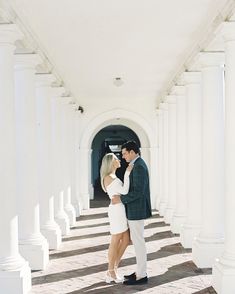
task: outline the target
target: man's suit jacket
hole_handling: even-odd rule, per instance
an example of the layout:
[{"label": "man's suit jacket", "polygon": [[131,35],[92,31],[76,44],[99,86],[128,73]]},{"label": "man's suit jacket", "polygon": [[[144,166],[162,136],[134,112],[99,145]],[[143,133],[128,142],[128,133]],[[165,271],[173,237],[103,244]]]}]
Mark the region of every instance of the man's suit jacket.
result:
[{"label": "man's suit jacket", "polygon": [[121,195],[121,201],[125,204],[127,217],[128,220],[139,220],[148,218],[152,215],[151,208],[150,196],[149,179],[148,169],[143,159],[139,157],[134,163],[134,166],[130,174],[130,186],[128,194],[124,195]]}]

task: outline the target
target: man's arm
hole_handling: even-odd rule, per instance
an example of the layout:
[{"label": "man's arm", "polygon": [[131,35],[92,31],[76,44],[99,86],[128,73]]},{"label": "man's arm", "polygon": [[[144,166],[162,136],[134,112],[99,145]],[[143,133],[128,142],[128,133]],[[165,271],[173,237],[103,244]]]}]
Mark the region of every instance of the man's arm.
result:
[{"label": "man's arm", "polygon": [[132,191],[125,195],[121,195],[120,197],[122,202],[125,204],[135,201],[140,198],[144,196],[143,195],[146,183],[145,175],[145,171],[143,166],[139,165],[135,167],[132,172],[133,172]]}]

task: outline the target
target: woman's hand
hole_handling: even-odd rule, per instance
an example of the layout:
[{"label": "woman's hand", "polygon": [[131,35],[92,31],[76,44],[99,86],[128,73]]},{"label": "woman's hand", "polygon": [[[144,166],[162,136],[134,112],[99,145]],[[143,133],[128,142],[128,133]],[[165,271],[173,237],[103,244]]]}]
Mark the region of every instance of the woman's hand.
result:
[{"label": "woman's hand", "polygon": [[126,170],[130,172],[132,171],[134,165],[133,164],[129,164]]}]

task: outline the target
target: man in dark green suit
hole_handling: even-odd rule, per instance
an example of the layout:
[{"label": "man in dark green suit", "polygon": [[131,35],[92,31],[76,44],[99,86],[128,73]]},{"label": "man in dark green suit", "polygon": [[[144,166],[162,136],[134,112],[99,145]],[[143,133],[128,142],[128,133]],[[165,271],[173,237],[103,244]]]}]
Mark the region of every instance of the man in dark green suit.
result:
[{"label": "man in dark green suit", "polygon": [[128,194],[119,196],[126,208],[126,214],[127,216],[131,239],[135,249],[137,266],[136,272],[130,275],[124,276],[126,281],[122,282],[127,285],[144,284],[148,282],[147,271],[147,258],[146,247],[144,237],[144,219],[150,218],[152,214],[151,209],[150,194],[148,169],[144,161],[140,156],[140,151],[138,145],[133,141],[129,141],[122,145],[122,156],[129,164],[133,164],[133,168],[130,175],[130,186]]}]

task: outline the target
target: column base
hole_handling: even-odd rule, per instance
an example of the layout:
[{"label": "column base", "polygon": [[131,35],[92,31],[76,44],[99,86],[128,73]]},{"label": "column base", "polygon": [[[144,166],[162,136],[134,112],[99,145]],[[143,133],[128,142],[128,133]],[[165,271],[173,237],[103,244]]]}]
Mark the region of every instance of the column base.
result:
[{"label": "column base", "polygon": [[159,212],[160,206],[160,199],[161,198],[157,197],[156,202],[156,210],[158,210]]},{"label": "column base", "polygon": [[82,213],[83,208],[84,210],[83,206],[83,202],[82,199],[79,199],[78,204],[80,216]]},{"label": "column base", "polygon": [[79,204],[78,203],[74,203],[72,204],[75,210],[75,214],[76,218],[79,217],[80,217],[81,213]]},{"label": "column base", "polygon": [[94,188],[92,184],[90,184],[89,187],[89,196],[90,200],[94,200]]},{"label": "column base", "polygon": [[1,293],[8,294],[24,294],[29,292],[31,288],[31,271],[27,261],[25,262],[23,266],[17,270],[7,271],[0,271],[0,285]]},{"label": "column base", "polygon": [[175,234],[180,234],[182,229],[182,225],[185,223],[186,217],[185,215],[173,215],[171,226],[171,231]]},{"label": "column base", "polygon": [[152,209],[156,209],[156,204],[157,194],[153,195],[151,194],[150,198],[151,202],[151,205]]},{"label": "column base", "polygon": [[68,215],[69,223],[70,227],[71,227],[75,226],[76,220],[76,215],[74,207],[73,207],[71,203],[70,205],[66,205],[64,209],[65,209],[66,214]]},{"label": "column base", "polygon": [[49,261],[49,246],[47,241],[43,236],[42,238],[38,244],[22,244],[24,243],[19,244],[19,249],[20,253],[29,263],[30,268],[33,270],[44,270],[46,267]]},{"label": "column base", "polygon": [[174,208],[168,207],[167,207],[165,211],[164,220],[166,224],[171,224],[172,222],[174,210]]},{"label": "column base", "polygon": [[67,214],[64,212],[62,213],[61,213],[57,215],[56,214],[55,220],[58,225],[59,225],[61,232],[62,236],[66,236],[69,235],[70,231],[69,219]]},{"label": "column base", "polygon": [[83,194],[81,195],[82,201],[82,209],[86,210],[90,209],[90,196],[87,192],[87,194]]},{"label": "column base", "polygon": [[224,249],[224,241],[220,239],[208,239],[197,237],[196,237],[193,242],[192,249],[192,258],[194,263],[200,268],[207,268],[211,267],[215,263],[215,259],[222,255],[222,253]]},{"label": "column base", "polygon": [[164,216],[165,214],[166,206],[166,202],[160,202],[159,209],[159,214],[160,216]]},{"label": "column base", "polygon": [[195,237],[199,235],[201,226],[197,225],[193,225],[183,224],[180,237],[180,241],[183,247],[186,248],[192,248],[193,241]]},{"label": "column base", "polygon": [[213,267],[213,272],[212,270],[213,276],[213,280],[212,285],[217,292],[217,293],[222,294],[234,294],[235,292],[235,282],[234,284],[235,278],[235,265],[232,267],[221,263],[219,259],[217,259]]},{"label": "column base", "polygon": [[47,240],[49,245],[49,249],[58,249],[61,243],[62,239],[61,235],[61,231],[58,225],[56,224],[53,228],[41,227],[41,232]]}]

